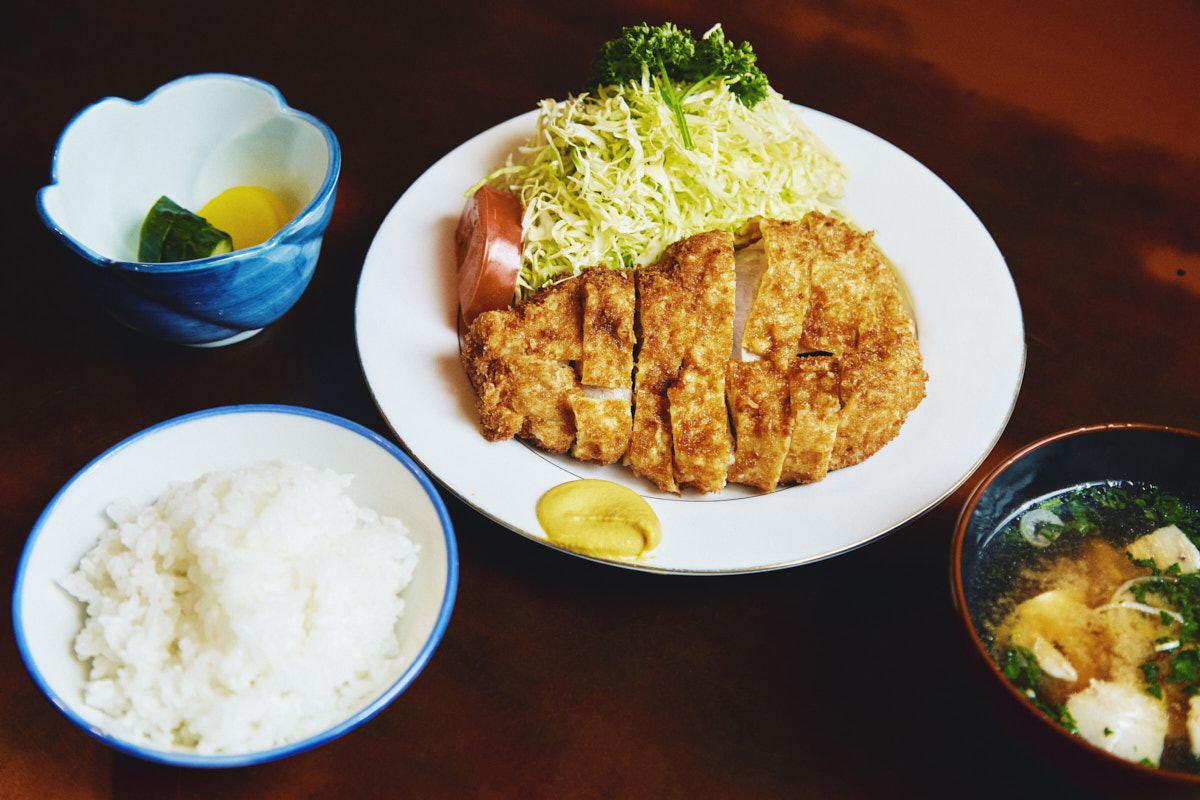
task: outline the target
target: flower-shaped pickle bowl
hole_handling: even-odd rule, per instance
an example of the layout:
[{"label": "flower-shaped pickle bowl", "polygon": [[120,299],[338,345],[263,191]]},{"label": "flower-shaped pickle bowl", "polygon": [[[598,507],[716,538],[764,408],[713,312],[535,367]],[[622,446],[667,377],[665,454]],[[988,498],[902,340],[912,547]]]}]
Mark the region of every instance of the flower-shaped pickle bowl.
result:
[{"label": "flower-shaped pickle bowl", "polygon": [[[116,320],[156,339],[188,345],[218,346],[247,338],[281,317],[299,299],[311,279],[334,204],[340,164],[340,147],[331,129],[312,116],[289,107],[276,87],[250,77],[214,73],[183,77],[165,85],[138,102],[109,97],[84,109],[64,128],[53,156],[52,183],[38,191],[37,206],[45,224],[80,258],[71,265],[86,291]],[[241,185],[263,186],[277,195],[293,218],[263,244],[207,258],[173,263],[140,263],[136,260],[140,226],[151,206],[163,195],[193,212],[226,189]]]}]

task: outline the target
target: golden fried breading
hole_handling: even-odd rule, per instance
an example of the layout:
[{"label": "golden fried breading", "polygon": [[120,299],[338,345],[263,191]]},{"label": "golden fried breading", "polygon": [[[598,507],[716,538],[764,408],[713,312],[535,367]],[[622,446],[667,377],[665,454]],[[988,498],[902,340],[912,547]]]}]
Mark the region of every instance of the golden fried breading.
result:
[{"label": "golden fried breading", "polygon": [[727,232],[713,231],[684,239],[667,247],[657,263],[637,268],[640,355],[638,361],[638,373],[666,374],[672,380],[684,362],[701,369],[723,368],[732,347],[734,276],[732,237]]},{"label": "golden fried breading", "polygon": [[805,222],[780,221],[755,216],[739,233],[739,237],[752,241],[762,240],[767,264],[747,316],[742,341],[743,348],[748,352],[769,358],[783,366],[802,351],[801,342],[808,307],[812,265],[819,247],[817,237]]},{"label": "golden fried breading", "polygon": [[790,366],[788,375],[789,407],[791,418],[791,435],[780,477],[780,483],[811,483],[823,480],[830,466],[830,458],[838,434],[841,402],[839,398],[839,361],[831,356],[808,356],[795,359]]},{"label": "golden fried breading", "polygon": [[[734,284],[733,239],[727,232],[716,231],[689,237],[667,247],[657,263],[637,269],[639,351],[635,373],[633,434],[626,461],[636,474],[650,478],[661,490],[677,492],[680,485],[694,484],[706,492],[716,483],[714,462],[725,452],[718,488],[722,485],[730,448],[727,417],[724,407],[724,366],[732,347]],[[671,398],[668,393],[685,375],[689,376]],[[676,432],[684,435],[680,442],[673,439]],[[675,464],[669,475],[665,464]]]},{"label": "golden fried breading", "polygon": [[580,394],[570,396],[570,405],[574,415],[576,430],[576,439],[570,453],[574,458],[599,464],[610,464],[621,460],[627,451],[631,439],[632,427],[631,405],[629,400],[593,398]]},{"label": "golden fried breading", "polygon": [[678,492],[674,478],[673,449],[666,390],[678,373],[683,356],[672,331],[671,299],[674,287],[666,271],[655,267],[640,267],[636,273],[638,308],[637,326],[639,346],[635,370],[633,425],[630,446],[624,460],[635,474],[648,478],[663,491]]},{"label": "golden fried breading", "polygon": [[667,247],[659,264],[666,260],[673,261],[673,270],[681,290],[674,299],[681,303],[675,312],[676,319],[684,318],[685,324],[677,328],[675,335],[682,338],[686,365],[705,371],[715,371],[720,377],[722,398],[724,369],[732,347],[732,330],[734,314],[735,274],[733,239],[728,232],[714,231],[690,237]]},{"label": "golden fried breading", "polygon": [[464,342],[463,361],[495,358],[512,355],[559,361],[573,361],[582,356],[582,299],[579,280],[572,278],[544,289],[536,295],[509,308],[486,312],[477,317],[469,328]]},{"label": "golden fried breading", "polygon": [[908,415],[924,398],[927,379],[912,322],[904,308],[899,282],[892,266],[878,249],[872,245],[864,249],[863,264],[868,290],[861,317],[855,352],[846,354],[843,360],[840,395],[843,404],[838,433],[830,465],[834,469],[856,464],[875,453],[896,436]]},{"label": "golden fried breading", "polygon": [[725,376],[724,370],[700,369],[689,366],[684,367],[677,381],[667,389],[676,481],[681,486],[692,486],[703,492],[717,492],[724,487],[732,451],[724,393]]},{"label": "golden fried breading", "polygon": [[743,350],[764,360],[731,360],[736,288],[732,235],[718,231],[692,236],[666,247],[657,263],[629,272],[590,267],[509,309],[484,313],[474,320],[464,337],[461,360],[474,388],[484,436],[493,441],[519,436],[546,450],[601,464],[621,461],[665,491],[678,493],[688,485],[704,492],[718,492],[728,480],[771,491],[780,484],[820,482],[829,471],[859,463],[893,440],[910,412],[924,399],[927,376],[896,272],[868,234],[839,219],[814,212],[797,223],[753,218],[738,232],[741,242],[754,242],[754,253],[743,257],[744,308],[737,309]]},{"label": "golden fried breading", "polygon": [[634,272],[625,270],[614,270],[604,267],[591,267],[581,271],[578,278],[582,287],[582,354],[577,367],[583,387],[599,387],[619,396],[573,398],[577,439],[571,453],[577,459],[603,464],[620,461],[627,451],[632,432],[631,387],[633,376],[634,325],[636,313],[636,295]]},{"label": "golden fried breading", "polygon": [[598,267],[583,270],[580,275],[550,286],[509,309],[486,312],[474,320],[465,336],[461,359],[474,388],[485,437],[494,441],[520,436],[551,452],[567,452],[575,442],[578,458],[606,463],[622,458],[630,435],[630,402],[587,398],[573,361],[590,385],[628,390],[631,382],[635,298],[633,275]]},{"label": "golden fried breading", "polygon": [[809,307],[805,318],[801,342],[803,350],[811,352],[827,352],[837,356],[854,348],[857,339],[860,312],[866,289],[866,263],[871,257],[864,252],[870,245],[870,237],[860,233],[847,223],[818,212],[810,212],[803,221],[818,242],[811,265],[811,281],[809,293]]},{"label": "golden fried breading", "polygon": [[624,461],[635,474],[647,478],[662,490],[677,493],[679,488],[675,480],[673,445],[668,400],[665,394],[658,394],[643,387],[634,391],[634,417],[630,443]]},{"label": "golden fried breading", "polygon": [[885,330],[876,332],[864,332],[858,350],[845,356],[842,363],[841,394],[843,405],[830,468],[836,469],[856,464],[877,452],[897,435],[909,412],[916,408],[924,397],[926,376],[915,339]]},{"label": "golden fried breading", "polygon": [[489,441],[499,441],[517,436],[530,440],[542,449],[556,453],[567,452],[575,438],[574,415],[571,406],[572,398],[582,393],[573,369],[569,364],[521,356],[510,356],[488,360],[472,362],[468,371],[477,389],[477,404],[484,435]]},{"label": "golden fried breading", "polygon": [[551,287],[512,308],[486,312],[474,319],[466,334],[460,358],[476,393],[476,402],[485,438],[493,442],[520,436],[551,452],[567,452],[575,438],[575,426],[570,397],[583,393],[570,360],[579,358],[582,352],[581,290],[573,279]]},{"label": "golden fried breading", "polygon": [[729,467],[728,481],[753,486],[767,492],[773,491],[779,480],[790,443],[792,421],[791,416],[788,377],[771,361],[730,361],[727,366],[726,393],[735,436],[734,463]]},{"label": "golden fried breading", "polygon": [[612,388],[630,389],[632,379],[636,298],[634,272],[625,270],[615,270],[603,267],[593,267],[582,271],[580,275],[583,285],[582,345],[581,380],[584,385]]}]

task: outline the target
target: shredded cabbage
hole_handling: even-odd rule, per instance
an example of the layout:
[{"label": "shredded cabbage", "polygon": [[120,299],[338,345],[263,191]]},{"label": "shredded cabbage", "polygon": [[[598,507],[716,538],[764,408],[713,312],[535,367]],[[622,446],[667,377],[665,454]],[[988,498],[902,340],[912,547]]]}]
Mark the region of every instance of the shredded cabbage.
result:
[{"label": "shredded cabbage", "polygon": [[653,262],[667,244],[690,235],[716,229],[734,231],[754,215],[797,220],[810,210],[830,211],[843,190],[846,174],[841,164],[800,119],[798,111],[773,89],[752,109],[745,107],[721,80],[687,98],[684,105],[695,149],[685,149],[675,118],[646,74],[641,84],[606,87],[562,101],[542,100],[535,135],[482,183],[519,195],[524,209],[520,292],[526,296],[546,283],[573,275],[586,266],[632,267]]}]

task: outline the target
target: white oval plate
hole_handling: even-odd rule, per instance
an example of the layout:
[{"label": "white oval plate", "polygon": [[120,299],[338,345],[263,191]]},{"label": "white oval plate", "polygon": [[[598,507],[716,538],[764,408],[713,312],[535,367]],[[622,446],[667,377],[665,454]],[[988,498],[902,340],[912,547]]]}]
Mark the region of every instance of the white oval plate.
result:
[{"label": "white oval plate", "polygon": [[1015,288],[1000,251],[970,208],[930,170],[888,142],[835,117],[801,107],[803,118],[851,172],[842,210],[862,228],[876,231],[876,241],[897,267],[910,292],[929,381],[926,399],[909,417],[898,437],[864,463],[832,473],[821,483],[786,488],[765,495],[732,484],[718,495],[667,496],[620,465],[600,467],[540,452],[516,440],[491,444],[481,434],[472,390],[459,361],[453,232],[468,189],[532,135],[538,111],[520,115],[467,141],[434,164],[401,197],[384,220],[366,256],[356,301],[357,342],[364,373],[377,405],[399,440],[430,475],[481,513],[520,534],[548,545],[535,516],[535,502],[552,486],[581,477],[600,477],[630,486],[646,497],[663,522],[663,542],[653,553],[636,561],[613,559],[607,563],[656,573],[721,574],[768,570],[815,562],[869,543],[929,510],[968,478],[991,450],[1007,423],[1019,391],[1025,363],[1024,325]]}]

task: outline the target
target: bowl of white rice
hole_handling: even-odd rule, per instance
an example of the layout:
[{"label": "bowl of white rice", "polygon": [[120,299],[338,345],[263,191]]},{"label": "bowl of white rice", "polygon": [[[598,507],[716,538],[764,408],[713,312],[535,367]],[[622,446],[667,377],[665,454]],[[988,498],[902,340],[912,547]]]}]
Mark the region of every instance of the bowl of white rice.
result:
[{"label": "bowl of white rice", "polygon": [[35,523],[18,564],[12,606],[17,647],[33,680],[52,703],[82,730],[118,750],[146,760],[191,767],[234,767],[281,759],[338,738],[379,714],[410,685],[432,657],[450,620],[458,579],[457,547],[447,510],[430,480],[400,448],[361,425],[326,413],[291,406],[245,405],[211,409],[168,420],[122,441],[90,462],[59,491]]}]

